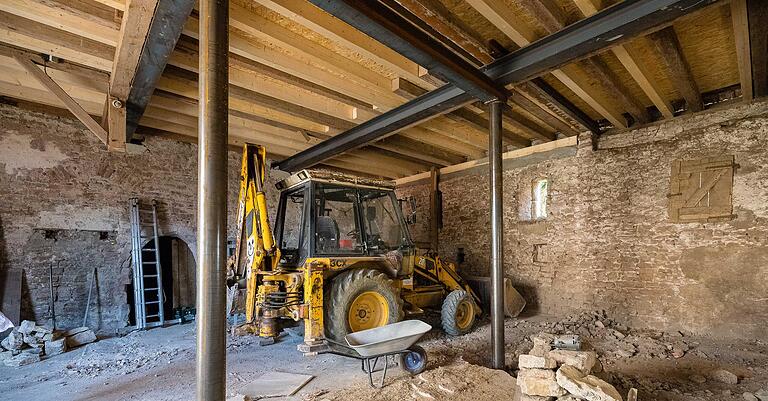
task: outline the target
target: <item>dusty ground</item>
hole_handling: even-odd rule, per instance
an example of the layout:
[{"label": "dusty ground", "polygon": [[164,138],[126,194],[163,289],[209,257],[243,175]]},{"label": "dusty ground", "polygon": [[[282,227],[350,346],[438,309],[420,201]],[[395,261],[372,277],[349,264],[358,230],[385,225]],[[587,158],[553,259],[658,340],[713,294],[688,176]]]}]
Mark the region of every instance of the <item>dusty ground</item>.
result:
[{"label": "dusty ground", "polygon": [[[597,375],[616,385],[624,395],[630,386],[640,389],[640,400],[677,401],[711,400],[726,401],[744,400],[743,392],[755,393],[762,389],[768,390],[768,343],[720,340],[681,333],[661,333],[625,327],[596,312],[554,322],[543,317],[508,320],[505,331],[509,372],[514,376],[517,355],[528,351],[532,345],[528,336],[543,331],[558,333],[574,332],[581,335],[587,345],[598,352],[604,370]],[[487,324],[458,339],[447,338],[439,329],[428,333],[421,343],[430,355],[429,371],[411,379],[395,368],[387,390],[370,390],[358,361],[330,355],[305,358],[295,350],[297,339],[287,335],[279,344],[261,348],[253,337],[228,338],[227,373],[228,395],[235,395],[238,389],[264,373],[274,370],[312,374],[317,377],[290,400],[339,400],[362,399],[391,400],[439,399],[497,400],[512,392],[514,380],[500,372],[491,373],[483,368],[464,364],[486,365],[489,360],[489,328]],[[21,368],[0,366],[0,387],[4,399],[109,400],[185,400],[194,398],[195,367],[194,356],[194,324],[188,324],[134,333],[121,338],[109,338]],[[716,369],[726,369],[740,377],[738,384],[721,383],[709,376]]]}]

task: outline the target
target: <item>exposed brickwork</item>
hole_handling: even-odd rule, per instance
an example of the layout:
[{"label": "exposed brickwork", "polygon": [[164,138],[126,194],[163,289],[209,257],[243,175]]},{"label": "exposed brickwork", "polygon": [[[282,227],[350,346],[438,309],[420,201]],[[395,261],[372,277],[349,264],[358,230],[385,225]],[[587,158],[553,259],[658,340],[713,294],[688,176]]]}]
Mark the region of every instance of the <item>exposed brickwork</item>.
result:
[{"label": "exposed brickwork", "polygon": [[[0,269],[24,268],[23,302],[22,317],[44,323],[50,318],[49,269],[53,266],[57,327],[74,327],[82,323],[89,276],[94,266],[99,269],[88,324],[105,332],[125,326],[129,310],[126,300],[125,286],[130,283],[130,225],[128,217],[128,198],[158,199],[161,234],[181,238],[195,253],[197,145],[150,136],[145,143],[147,150],[144,154],[107,153],[100,142],[77,121],[0,105],[0,114]],[[240,153],[229,152],[229,194],[230,238],[234,238],[234,222],[240,165]],[[277,205],[276,191],[268,191],[269,203],[273,208]],[[274,188],[271,179],[266,188]],[[269,172],[273,177],[281,173]]]},{"label": "exposed brickwork", "polygon": [[[582,138],[576,156],[547,161],[504,171],[505,271],[523,291],[533,312],[562,315],[581,309],[603,308],[641,326],[684,330],[738,337],[763,337],[768,335],[768,160],[768,102],[716,110],[601,138],[598,151],[593,152],[588,138]],[[735,172],[733,192],[734,220],[715,223],[670,223],[667,214],[670,168],[673,159],[693,159],[732,154],[740,167]],[[488,175],[472,175],[443,181],[444,227],[440,234],[440,252],[453,259],[459,246],[466,250],[468,267],[476,274],[488,274],[489,246]],[[549,218],[540,222],[520,221],[520,209],[527,202],[522,195],[528,193],[534,178],[547,177],[550,183]],[[401,188],[401,195],[415,194],[419,201],[419,224],[414,231],[419,240],[427,240],[428,214],[428,185]],[[539,252],[534,262],[534,247]]]}]

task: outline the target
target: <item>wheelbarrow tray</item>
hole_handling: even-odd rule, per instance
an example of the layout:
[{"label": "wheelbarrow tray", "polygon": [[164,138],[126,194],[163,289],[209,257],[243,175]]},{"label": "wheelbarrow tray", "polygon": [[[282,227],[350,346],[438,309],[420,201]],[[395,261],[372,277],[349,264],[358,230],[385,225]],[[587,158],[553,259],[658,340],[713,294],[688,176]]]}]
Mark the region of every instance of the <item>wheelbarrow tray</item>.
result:
[{"label": "wheelbarrow tray", "polygon": [[347,334],[345,339],[350,348],[354,349],[362,357],[375,357],[381,355],[395,353],[406,350],[413,345],[426,333],[433,328],[428,324],[418,320],[407,320],[392,324],[390,324],[380,327]]}]

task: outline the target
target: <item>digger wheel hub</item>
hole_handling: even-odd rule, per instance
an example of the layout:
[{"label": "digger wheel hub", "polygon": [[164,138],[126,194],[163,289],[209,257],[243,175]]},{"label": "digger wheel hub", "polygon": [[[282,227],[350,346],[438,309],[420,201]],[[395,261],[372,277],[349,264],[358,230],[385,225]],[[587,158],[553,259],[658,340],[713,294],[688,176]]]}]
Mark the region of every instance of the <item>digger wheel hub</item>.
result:
[{"label": "digger wheel hub", "polygon": [[358,295],[351,303],[348,318],[350,329],[354,332],[382,326],[387,323],[389,314],[389,306],[384,296],[376,292],[371,291],[367,291]]}]

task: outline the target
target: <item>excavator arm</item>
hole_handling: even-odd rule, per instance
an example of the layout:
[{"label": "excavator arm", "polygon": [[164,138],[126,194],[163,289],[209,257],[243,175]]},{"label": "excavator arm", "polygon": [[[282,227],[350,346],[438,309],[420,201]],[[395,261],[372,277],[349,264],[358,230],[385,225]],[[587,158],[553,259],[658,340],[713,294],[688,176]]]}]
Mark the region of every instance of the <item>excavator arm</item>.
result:
[{"label": "excavator arm", "polygon": [[[237,238],[234,255],[234,266],[237,276],[246,278],[246,323],[252,324],[258,315],[257,304],[258,290],[260,273],[275,271],[280,258],[280,250],[275,244],[272,229],[269,223],[267,204],[263,186],[266,176],[266,150],[262,146],[250,144],[244,144],[243,149],[239,195],[238,197]],[[243,240],[245,240],[245,249],[243,253]],[[245,255],[245,261],[240,260]]]}]

